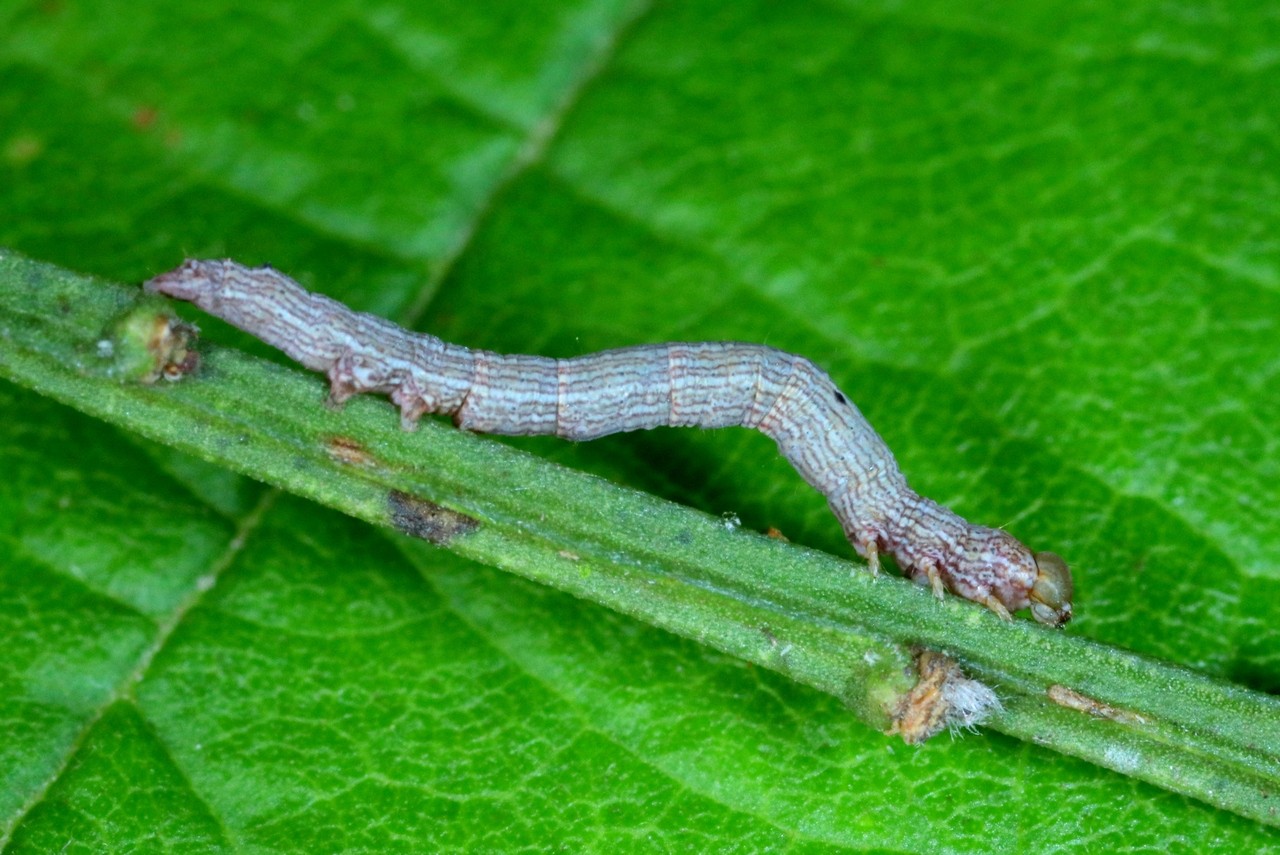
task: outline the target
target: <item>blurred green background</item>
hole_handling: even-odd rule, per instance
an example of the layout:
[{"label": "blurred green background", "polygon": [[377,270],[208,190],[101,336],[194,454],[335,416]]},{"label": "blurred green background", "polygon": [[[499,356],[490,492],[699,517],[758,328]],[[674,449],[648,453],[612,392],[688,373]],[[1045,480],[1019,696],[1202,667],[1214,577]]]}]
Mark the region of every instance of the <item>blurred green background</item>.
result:
[{"label": "blurred green background", "polygon": [[[1280,329],[1279,14],[1273,4],[769,2],[431,2],[199,4],[0,0],[0,246],[112,280],[139,281],[194,256],[267,263],[354,305],[468,345],[557,356],[670,338],[755,340],[805,354],[828,369],[888,440],[915,487],[970,517],[1067,556],[1077,573],[1077,632],[1273,692],[1280,686]],[[503,851],[560,847],[572,851],[1109,851],[1143,847],[1254,851],[1276,838],[1252,823],[1014,740],[987,734],[910,749],[854,722],[834,700],[619,616],[439,552],[406,551],[386,534],[151,445],[9,384],[0,384],[0,640],[0,836],[12,851]],[[517,443],[547,457],[845,556],[850,551],[824,504],[757,434],[660,430],[574,446],[543,439]],[[271,355],[248,337],[201,317],[206,337]]]}]

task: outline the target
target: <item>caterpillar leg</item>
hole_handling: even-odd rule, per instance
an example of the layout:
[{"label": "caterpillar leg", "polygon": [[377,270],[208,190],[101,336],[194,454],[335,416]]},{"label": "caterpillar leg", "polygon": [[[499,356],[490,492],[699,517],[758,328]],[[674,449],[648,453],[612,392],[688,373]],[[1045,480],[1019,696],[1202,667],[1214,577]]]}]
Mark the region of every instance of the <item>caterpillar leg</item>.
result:
[{"label": "caterpillar leg", "polygon": [[946,590],[940,571],[936,565],[931,562],[924,565],[923,570],[930,587],[935,597],[940,600],[944,598]]},{"label": "caterpillar leg", "polygon": [[411,432],[416,430],[421,417],[431,410],[430,403],[411,379],[406,379],[390,395],[391,401],[401,409],[401,427],[403,431]]},{"label": "caterpillar leg", "polygon": [[334,410],[340,410],[348,399],[360,393],[362,389],[358,387],[354,380],[355,362],[351,351],[346,351],[333,362],[326,373],[330,383],[330,392],[326,401],[326,406]]},{"label": "caterpillar leg", "polygon": [[1012,615],[1002,602],[992,595],[988,595],[981,603],[1003,620],[1008,621],[1013,621]]},{"label": "caterpillar leg", "polygon": [[878,577],[880,570],[880,554],[878,544],[874,536],[861,535],[852,539],[856,551],[865,558],[868,564],[868,568],[873,578]]}]

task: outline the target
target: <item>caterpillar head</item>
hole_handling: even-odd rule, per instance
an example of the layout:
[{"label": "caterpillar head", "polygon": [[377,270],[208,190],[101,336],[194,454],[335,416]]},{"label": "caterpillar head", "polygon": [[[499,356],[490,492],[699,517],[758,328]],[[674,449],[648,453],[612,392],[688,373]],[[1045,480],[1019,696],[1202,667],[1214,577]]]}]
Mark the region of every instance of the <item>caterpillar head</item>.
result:
[{"label": "caterpillar head", "polygon": [[[978,526],[968,526],[963,541],[949,551],[939,548],[933,561],[941,572],[941,581],[956,594],[987,606],[1007,620],[1011,612],[1029,607],[1036,622],[1057,628],[1071,621],[1073,586],[1070,571],[1063,559],[1052,552],[1033,552],[1006,531]],[[926,583],[919,573],[913,573],[919,582]]]},{"label": "caterpillar head", "polygon": [[1069,568],[1061,557],[1051,552],[1036,552],[1034,556],[1037,572],[1036,579],[1028,596],[1033,617],[1040,623],[1060,628],[1072,619],[1073,583]]}]

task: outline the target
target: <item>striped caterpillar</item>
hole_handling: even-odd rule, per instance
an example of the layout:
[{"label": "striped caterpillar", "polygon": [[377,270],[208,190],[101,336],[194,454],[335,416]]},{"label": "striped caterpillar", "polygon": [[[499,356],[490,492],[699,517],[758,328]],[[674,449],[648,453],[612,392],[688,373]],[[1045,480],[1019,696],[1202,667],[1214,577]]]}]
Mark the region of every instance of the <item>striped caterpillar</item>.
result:
[{"label": "striped caterpillar", "polygon": [[828,375],[807,359],[761,345],[730,342],[672,343],[624,348],[563,360],[474,350],[402,328],[385,319],[355,311],[327,297],[309,292],[271,267],[250,269],[232,261],[191,261],[146,283],[147,290],[186,300],[274,346],[309,369],[327,373],[333,406],[363,392],[384,393],[400,408],[402,427],[411,431],[424,413],[448,413],[459,428],[478,432],[511,435],[553,434],[571,440],[589,440],[613,433],[664,426],[747,427],[758,429],[776,441],[783,456],[825,497],[855,550],[877,571],[881,554],[891,554],[907,576],[942,597],[945,589],[987,607],[1003,618],[1027,606],[1037,621],[1059,628],[1072,618],[1072,580],[1064,560],[1050,552],[1034,553],[1006,532],[971,523],[910,489],[887,445]]}]

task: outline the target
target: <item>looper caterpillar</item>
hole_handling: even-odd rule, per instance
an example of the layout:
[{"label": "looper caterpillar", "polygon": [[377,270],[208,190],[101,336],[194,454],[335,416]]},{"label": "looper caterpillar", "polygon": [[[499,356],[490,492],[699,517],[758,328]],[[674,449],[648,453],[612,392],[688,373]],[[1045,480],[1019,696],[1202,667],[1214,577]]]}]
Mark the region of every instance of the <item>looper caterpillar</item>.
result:
[{"label": "looper caterpillar", "polygon": [[810,484],[824,494],[851,544],[878,571],[880,554],[890,553],[908,576],[941,597],[945,589],[982,604],[1004,618],[1026,606],[1038,622],[1060,627],[1072,618],[1072,580],[1064,560],[1050,552],[1034,553],[1003,530],[976,525],[910,489],[887,445],[828,375],[807,359],[762,345],[727,342],[682,342],[624,348],[563,360],[473,350],[399,327],[388,320],[352,310],[328,297],[310,292],[272,268],[249,269],[233,261],[191,261],[146,283],[147,290],[186,300],[278,348],[309,369],[327,373],[334,406],[361,392],[385,393],[400,408],[402,427],[411,430],[424,413],[448,413],[463,430],[510,435],[554,434],[570,440],[588,440],[612,433],[663,426],[746,427],[758,429],[776,441],[782,454]]}]

